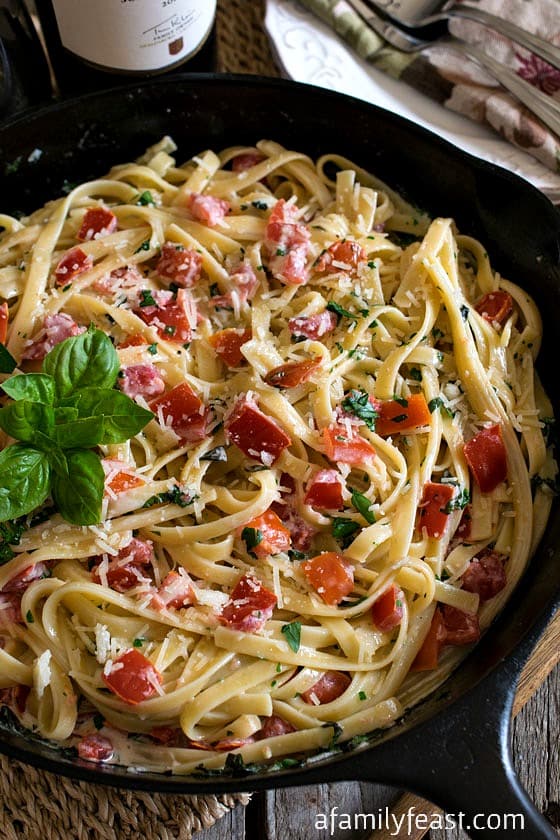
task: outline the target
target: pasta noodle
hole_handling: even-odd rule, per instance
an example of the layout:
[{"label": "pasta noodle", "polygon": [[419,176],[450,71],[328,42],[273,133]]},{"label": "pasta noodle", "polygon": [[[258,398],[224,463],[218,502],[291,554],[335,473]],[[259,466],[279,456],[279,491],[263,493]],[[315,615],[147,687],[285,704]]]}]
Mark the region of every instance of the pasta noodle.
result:
[{"label": "pasta noodle", "polygon": [[[4,702],[39,736],[76,749],[80,758],[179,773],[216,772],[237,762],[283,762],[390,725],[445,678],[493,619],[517,584],[545,526],[556,481],[556,466],[548,440],[553,411],[533,369],[542,333],[539,313],[529,295],[494,271],[482,244],[457,232],[452,219],[431,219],[372,175],[336,154],[315,161],[270,141],[202,153],[178,167],[171,138],[165,138],[136,162],[114,167],[105,178],[80,185],[20,221],[1,215],[0,260],[0,332],[19,372],[39,372],[42,359],[61,342],[102,331],[116,347],[120,371],[116,387],[154,414],[144,429],[127,440],[97,446],[106,479],[99,523],[69,522],[50,502],[2,528],[0,579],[0,685]],[[4,448],[14,441],[1,431]]]}]

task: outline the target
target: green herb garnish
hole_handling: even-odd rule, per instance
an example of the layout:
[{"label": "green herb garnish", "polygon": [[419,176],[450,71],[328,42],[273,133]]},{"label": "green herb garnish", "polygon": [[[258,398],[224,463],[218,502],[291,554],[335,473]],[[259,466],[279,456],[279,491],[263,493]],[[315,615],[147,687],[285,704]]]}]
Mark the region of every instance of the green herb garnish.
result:
[{"label": "green herb garnish", "polygon": [[365,423],[371,431],[375,431],[375,422],[379,415],[370,401],[367,392],[354,389],[347,394],[342,403],[342,407],[349,413],[357,417]]},{"label": "green herb garnish", "polygon": [[286,638],[286,640],[290,648],[296,653],[299,651],[301,634],[301,623],[298,621],[294,621],[290,623],[282,626],[281,631]]}]

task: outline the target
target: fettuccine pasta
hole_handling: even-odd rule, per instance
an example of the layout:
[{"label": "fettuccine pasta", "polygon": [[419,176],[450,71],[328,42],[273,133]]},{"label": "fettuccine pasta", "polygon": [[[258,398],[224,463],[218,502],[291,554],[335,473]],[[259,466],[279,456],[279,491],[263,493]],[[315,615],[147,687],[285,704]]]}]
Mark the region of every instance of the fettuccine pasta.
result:
[{"label": "fettuccine pasta", "polygon": [[[23,220],[0,216],[0,338],[21,372],[38,371],[49,350],[94,328],[110,336],[121,363],[117,387],[154,416],[141,432],[125,442],[97,447],[106,478],[101,521],[94,525],[71,524],[49,502],[21,520],[2,524],[0,577],[0,683],[4,699],[24,726],[90,760],[185,773],[228,770],[240,762],[284,762],[390,725],[442,681],[497,614],[518,582],[546,526],[557,470],[548,441],[553,411],[533,369],[541,338],[540,315],[527,293],[492,270],[484,245],[458,232],[451,218],[430,219],[376,178],[336,153],[313,160],[270,141],[201,154],[178,167],[173,142],[166,137],[136,162],[114,167],[105,178],[79,185]],[[2,432],[2,447],[14,443]]]}]

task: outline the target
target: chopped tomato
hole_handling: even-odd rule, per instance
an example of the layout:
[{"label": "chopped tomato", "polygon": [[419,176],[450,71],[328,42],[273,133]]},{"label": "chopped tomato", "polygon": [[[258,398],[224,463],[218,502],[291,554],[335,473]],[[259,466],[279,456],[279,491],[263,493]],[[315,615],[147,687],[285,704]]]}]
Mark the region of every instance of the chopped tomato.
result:
[{"label": "chopped tomato", "polygon": [[16,592],[23,593],[29,586],[33,582],[50,576],[50,569],[44,562],[38,562],[27,567],[17,574],[6,583],[2,589],[2,592]]},{"label": "chopped tomato", "polygon": [[426,529],[427,535],[432,538],[441,539],[447,523],[449,514],[446,509],[454,494],[455,490],[454,485],[429,482],[428,481],[424,487],[422,499],[419,508],[418,526],[420,531]]},{"label": "chopped tomato", "polygon": [[137,346],[148,345],[148,341],[146,339],[141,333],[136,333],[126,337],[118,346],[118,349],[122,349],[133,346]]},{"label": "chopped tomato", "polygon": [[181,729],[174,728],[166,726],[159,727],[153,727],[149,732],[150,737],[158,743],[169,746],[178,746],[184,738],[184,735]]},{"label": "chopped tomato", "polygon": [[362,247],[355,240],[344,239],[335,242],[325,251],[319,257],[314,267],[316,271],[321,272],[328,269],[349,271],[357,268],[360,262],[366,260],[366,254]]},{"label": "chopped tomato", "polygon": [[0,343],[5,344],[7,337],[7,333],[9,318],[9,310],[8,305],[5,300],[0,306]]},{"label": "chopped tomato", "polygon": [[141,486],[145,484],[145,480],[136,475],[122,471],[120,471],[113,476],[107,485],[107,489],[116,494],[125,492],[133,488]]},{"label": "chopped tomato", "polygon": [[474,478],[482,492],[490,492],[498,486],[507,477],[507,457],[502,435],[501,425],[497,424],[490,427],[485,427],[463,446],[463,450],[466,460]]},{"label": "chopped tomato", "polygon": [[245,343],[251,339],[252,333],[251,329],[235,328],[228,328],[214,334],[208,338],[209,342],[214,349],[216,353],[228,367],[232,368],[246,362],[244,357],[241,352],[241,348]]},{"label": "chopped tomato", "polygon": [[484,295],[476,305],[475,309],[483,318],[492,324],[496,324],[503,325],[513,310],[513,299],[509,293],[503,290],[498,290]]},{"label": "chopped tomato", "polygon": [[[123,592],[135,587],[142,583],[148,583],[150,579],[146,575],[146,569],[150,564],[153,557],[153,546],[151,542],[133,538],[127,546],[119,550],[118,554],[113,557],[108,557],[108,562],[104,573],[106,577],[108,586],[115,591]],[[91,573],[93,582],[101,584],[102,580],[100,573],[101,562],[94,566]]]},{"label": "chopped tomato", "polygon": [[429,630],[420,649],[413,662],[410,670],[414,672],[419,671],[432,670],[437,668],[439,656],[441,649],[445,643],[446,637],[446,631],[445,626],[440,608],[436,607]]},{"label": "chopped tomato", "polygon": [[187,206],[193,218],[206,224],[210,227],[215,227],[227,214],[230,210],[230,205],[226,200],[215,197],[215,196],[192,193],[187,202]]},{"label": "chopped tomato", "polygon": [[250,736],[245,738],[232,736],[232,737],[225,738],[218,741],[213,745],[213,749],[217,751],[223,752],[241,748],[247,744],[255,742],[254,736]]},{"label": "chopped tomato", "polygon": [[233,409],[225,421],[224,427],[227,439],[235,444],[246,455],[259,461],[266,466],[271,466],[276,462],[286,447],[291,446],[291,439],[276,422],[259,410],[253,399],[247,395],[243,395],[237,401]]},{"label": "chopped tomato", "polygon": [[273,208],[266,227],[265,236],[265,247],[269,254],[268,268],[274,277],[287,284],[294,285],[299,285],[305,282],[307,278],[307,258],[309,250],[310,233],[306,226],[296,221],[296,211],[293,205],[287,205],[284,199],[280,199]]},{"label": "chopped tomato", "polygon": [[183,382],[150,403],[150,407],[162,425],[170,427],[179,437],[189,442],[205,439],[208,420],[208,410],[203,403],[187,383]]},{"label": "chopped tomato", "polygon": [[259,152],[249,152],[240,154],[234,157],[232,161],[232,170],[235,172],[239,172],[246,171],[266,159],[264,158],[266,157]]},{"label": "chopped tomato", "polygon": [[402,400],[375,401],[375,407],[379,414],[375,424],[375,430],[381,436],[386,436],[412,430],[430,424],[431,416],[424,394],[416,394]]},{"label": "chopped tomato", "polygon": [[392,585],[372,604],[372,614],[373,622],[377,628],[382,632],[390,632],[401,623],[404,607],[404,593],[399,587]]},{"label": "chopped tomato", "polygon": [[311,375],[321,366],[321,359],[310,359],[312,360],[295,361],[286,363],[271,370],[264,376],[264,380],[268,385],[279,388],[292,388],[308,380]]},{"label": "chopped tomato", "polygon": [[113,661],[108,674],[103,669],[102,678],[104,683],[112,692],[129,705],[136,705],[154,696],[158,691],[158,687],[162,682],[161,675],[149,660],[145,656],[135,649],[130,649]]},{"label": "chopped tomato", "polygon": [[231,593],[230,599],[225,605],[219,618],[221,623],[229,626],[233,629],[245,632],[253,632],[261,629],[272,615],[277,602],[277,596],[267,589],[255,576],[245,575],[238,582]]},{"label": "chopped tomato", "polygon": [[281,499],[272,503],[271,508],[279,517],[290,533],[293,549],[304,552],[310,549],[312,540],[317,532],[316,528],[304,520],[299,514],[297,509],[296,484],[292,476],[282,472],[280,480],[280,487]]},{"label": "chopped tomato", "polygon": [[196,599],[195,592],[191,578],[183,568],[178,571],[170,571],[159,586],[156,593],[152,597],[150,606],[156,610],[169,609],[181,609],[194,603]]},{"label": "chopped tomato", "polygon": [[55,278],[55,285],[59,287],[64,287],[80,274],[90,269],[93,263],[92,257],[84,252],[80,247],[76,246],[68,251],[62,258],[57,265],[54,272]]},{"label": "chopped tomato", "polygon": [[351,563],[345,559],[343,555],[336,552],[325,552],[302,563],[301,567],[309,583],[321,597],[325,603],[333,606],[339,604],[354,588],[354,569]]},{"label": "chopped tomato", "polygon": [[297,337],[301,336],[313,340],[317,340],[336,329],[338,322],[338,318],[336,313],[326,309],[321,312],[310,316],[298,316],[290,319],[288,325],[290,332]]},{"label": "chopped tomato", "polygon": [[162,247],[160,257],[156,265],[156,273],[163,279],[187,288],[193,287],[200,278],[202,266],[202,255],[194,249],[188,249],[178,243],[166,242]]},{"label": "chopped tomato", "polygon": [[77,240],[86,241],[101,238],[116,231],[117,227],[117,218],[108,208],[100,207],[94,207],[87,210],[84,216],[82,224],[77,234]]},{"label": "chopped tomato", "polygon": [[351,678],[347,673],[338,671],[326,671],[318,681],[309,689],[301,694],[302,701],[312,705],[320,705],[332,702],[342,695],[347,689],[351,682]]},{"label": "chopped tomato", "polygon": [[505,555],[486,547],[477,557],[472,560],[462,577],[462,589],[479,594],[481,602],[489,600],[499,593],[506,586],[506,574],[504,569]]},{"label": "chopped tomato", "polygon": [[[239,531],[241,537],[247,544],[247,549],[258,557],[265,557],[287,551],[291,545],[290,533],[283,525],[281,520],[273,510],[269,509],[261,515],[254,518],[248,522]],[[255,534],[246,534],[246,529],[253,530]]]},{"label": "chopped tomato", "polygon": [[353,431],[349,434],[345,425],[338,425],[323,429],[323,440],[327,457],[331,460],[338,463],[346,463],[352,465],[359,465],[374,458],[375,456],[375,450],[372,445],[358,434]]},{"label": "chopped tomato", "polygon": [[84,737],[78,742],[77,746],[78,756],[84,760],[101,762],[109,760],[113,755],[113,745],[107,738],[97,734],[92,734]]},{"label": "chopped tomato", "polygon": [[274,737],[290,733],[296,731],[293,725],[279,716],[274,714],[265,718],[262,723],[262,728],[255,733],[255,740],[261,740],[267,738]]},{"label": "chopped tomato", "polygon": [[448,605],[443,605],[442,612],[446,632],[445,643],[447,644],[460,646],[470,644],[478,641],[480,637],[480,629],[478,615],[468,613],[464,611]]},{"label": "chopped tomato", "polygon": [[155,291],[152,296],[156,304],[146,306],[142,304],[133,311],[147,324],[155,326],[160,337],[165,340],[180,343],[186,343],[192,340],[197,324],[197,310],[195,302],[188,291],[182,288],[175,294],[166,290]]},{"label": "chopped tomato", "polygon": [[337,470],[330,469],[318,470],[307,485],[304,503],[320,510],[338,510],[342,508],[344,503],[343,498],[343,482],[342,477]]}]

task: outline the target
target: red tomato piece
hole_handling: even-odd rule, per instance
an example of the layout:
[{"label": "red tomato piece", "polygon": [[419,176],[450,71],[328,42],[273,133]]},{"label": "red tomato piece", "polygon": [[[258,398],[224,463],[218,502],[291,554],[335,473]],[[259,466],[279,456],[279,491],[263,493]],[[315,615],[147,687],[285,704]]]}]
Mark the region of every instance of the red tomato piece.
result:
[{"label": "red tomato piece", "polygon": [[471,644],[478,641],[480,637],[480,629],[478,615],[469,613],[448,605],[443,605],[442,614],[446,632],[445,643],[458,646]]},{"label": "red tomato piece", "polygon": [[2,592],[14,592],[23,593],[29,586],[33,582],[50,576],[50,569],[44,562],[38,562],[27,567],[12,578],[4,585]]},{"label": "red tomato piece", "polygon": [[178,243],[166,242],[162,247],[160,257],[156,266],[156,271],[161,278],[186,288],[194,286],[201,276],[202,264],[202,255],[193,249],[188,249]]},{"label": "red tomato piece", "polygon": [[170,609],[181,609],[194,603],[196,599],[195,592],[191,578],[183,568],[178,571],[170,571],[162,582],[157,591],[152,597],[150,604],[151,607],[157,610]]},{"label": "red tomato piece", "polygon": [[260,535],[260,542],[248,549],[258,557],[265,557],[286,551],[290,548],[291,544],[290,532],[283,526],[282,522],[278,516],[273,510],[269,509],[261,515],[254,518],[248,522],[242,528],[238,530],[239,535],[244,540],[243,533],[245,529],[252,529]]},{"label": "red tomato piece", "polygon": [[113,746],[110,740],[98,734],[92,734],[84,737],[78,742],[77,746],[78,756],[84,760],[100,762],[107,761],[113,756]]},{"label": "red tomato piece", "polygon": [[453,497],[455,490],[454,485],[429,482],[428,481],[424,487],[422,499],[419,508],[418,527],[421,532],[425,528],[428,536],[437,539],[441,539],[447,523],[449,514],[446,511],[446,507]]},{"label": "red tomato piece", "polygon": [[336,552],[325,552],[302,563],[301,567],[309,583],[327,604],[333,606],[339,604],[354,588],[354,569],[351,563],[342,555]]},{"label": "red tomato piece", "polygon": [[411,430],[431,424],[431,416],[424,394],[416,394],[409,397],[402,403],[396,400],[375,401],[375,407],[379,414],[375,424],[375,430],[381,436],[386,436]]},{"label": "red tomato piece", "polygon": [[249,152],[247,153],[240,154],[233,158],[232,163],[232,170],[235,172],[239,172],[246,171],[266,159],[264,158],[266,157],[259,152]]},{"label": "red tomato piece", "polygon": [[158,687],[162,682],[161,675],[149,660],[136,649],[130,649],[113,661],[112,666],[108,673],[102,672],[102,678],[107,687],[122,700],[130,705],[136,705],[154,696],[158,691]]},{"label": "red tomato piece", "polygon": [[150,407],[161,425],[169,427],[181,438],[189,442],[201,440],[206,437],[208,418],[208,409],[185,381],[151,402]]},{"label": "red tomato piece", "polygon": [[479,594],[481,601],[486,601],[496,596],[506,586],[506,575],[504,567],[506,556],[486,547],[477,557],[472,560],[462,577],[462,589]]},{"label": "red tomato piece", "polygon": [[80,274],[90,269],[93,264],[93,260],[91,256],[86,254],[78,245],[68,251],[62,258],[57,265],[54,272],[55,280],[55,285],[59,287],[64,287]]},{"label": "red tomato piece", "polygon": [[366,259],[366,254],[362,247],[355,240],[344,239],[335,242],[325,251],[319,257],[314,267],[316,271],[322,272],[328,269],[349,271],[357,269],[359,263]]},{"label": "red tomato piece", "polygon": [[130,365],[123,368],[122,374],[117,381],[118,388],[129,397],[133,399],[138,396],[148,398],[160,395],[165,391],[165,385],[164,381],[161,377],[158,369],[153,364],[145,363],[147,364]]},{"label": "red tomato piece", "polygon": [[176,297],[171,291],[157,291],[152,294],[156,305],[142,306],[134,309],[134,313],[140,317],[146,324],[155,326],[160,337],[165,340],[180,343],[186,343],[191,341],[196,329],[198,316],[195,302],[188,291],[182,288],[177,291]]},{"label": "red tomato piece", "polygon": [[164,726],[160,727],[155,727],[150,730],[149,736],[158,743],[168,746],[179,746],[184,737],[182,730],[169,727]]},{"label": "red tomato piece", "polygon": [[251,329],[235,328],[227,328],[216,333],[209,337],[209,342],[214,349],[216,353],[229,368],[237,367],[247,362],[241,352],[241,346],[251,339],[252,333]]},{"label": "red tomato piece", "polygon": [[87,241],[100,238],[112,233],[117,230],[117,218],[108,208],[100,207],[94,207],[87,210],[84,216],[82,224],[77,234],[77,239],[81,241]]},{"label": "red tomato piece", "polygon": [[[153,543],[133,538],[127,546],[121,549],[115,557],[108,558],[108,565],[104,568],[108,586],[115,591],[124,592],[141,584],[150,583],[150,579],[146,576],[146,572],[151,563],[153,556]],[[99,569],[101,562],[93,567],[91,574],[93,582],[101,585],[102,581]]]},{"label": "red tomato piece", "polygon": [[230,599],[225,605],[219,618],[221,623],[229,626],[233,629],[245,632],[254,632],[261,629],[272,615],[277,602],[276,595],[270,591],[255,577],[251,575],[244,575],[238,582],[231,593]]},{"label": "red tomato piece", "polygon": [[484,295],[476,305],[475,309],[485,320],[494,325],[503,325],[513,310],[513,299],[509,293],[503,290],[498,290]]},{"label": "red tomato piece", "polygon": [[404,601],[405,597],[403,591],[398,587],[392,584],[372,605],[372,614],[373,622],[380,632],[390,632],[401,623],[404,609]]},{"label": "red tomato piece", "polygon": [[309,689],[301,694],[301,698],[307,703],[313,705],[320,705],[332,702],[342,695],[347,689],[351,682],[351,678],[347,673],[338,671],[326,671],[318,681]]},{"label": "red tomato piece", "polygon": [[0,343],[5,344],[7,338],[7,334],[9,318],[9,310],[8,305],[5,300],[0,306]]},{"label": "red tomato piece", "polygon": [[143,485],[146,483],[143,479],[136,475],[122,471],[120,471],[113,476],[107,485],[107,489],[109,490],[114,494],[118,494]]},{"label": "red tomato piece", "polygon": [[137,346],[148,345],[148,342],[144,336],[140,333],[136,333],[129,336],[122,341],[118,346],[119,349],[122,349],[133,346]]},{"label": "red tomato piece", "polygon": [[503,442],[501,425],[498,424],[484,428],[463,446],[464,455],[473,476],[482,492],[490,492],[498,486],[507,477],[507,456],[505,446]]},{"label": "red tomato piece", "polygon": [[271,715],[271,716],[264,718],[262,728],[256,732],[254,736],[255,740],[261,740],[266,738],[275,737],[296,731],[294,726],[277,715]]},{"label": "red tomato piece", "polygon": [[290,388],[295,387],[308,380],[311,375],[321,366],[321,359],[310,359],[312,360],[295,361],[286,363],[271,370],[264,376],[264,382],[271,386],[279,388]]},{"label": "red tomato piece", "polygon": [[327,457],[331,460],[338,463],[345,463],[357,466],[375,457],[375,450],[371,444],[354,431],[349,434],[345,425],[337,425],[323,429],[323,440]]},{"label": "red tomato piece", "polygon": [[225,200],[209,195],[192,193],[187,202],[187,207],[193,218],[206,224],[210,227],[214,227],[230,212],[230,204]]},{"label": "red tomato piece", "polygon": [[342,508],[344,504],[343,497],[343,478],[337,470],[330,469],[318,470],[307,485],[304,503],[320,510],[338,510]]},{"label": "red tomato piece", "polygon": [[429,630],[419,651],[412,664],[411,668],[411,672],[430,670],[437,668],[440,651],[446,641],[446,630],[441,611],[439,607],[436,607]]},{"label": "red tomato piece", "polygon": [[288,324],[290,332],[297,337],[301,336],[313,340],[317,340],[331,332],[337,327],[338,321],[337,314],[326,309],[321,312],[310,316],[298,316],[289,320]]},{"label": "red tomato piece", "polygon": [[253,399],[247,395],[243,395],[237,401],[224,424],[226,438],[237,446],[245,455],[259,461],[266,466],[271,466],[278,460],[284,449],[291,445],[291,440],[276,422],[259,410]]}]

